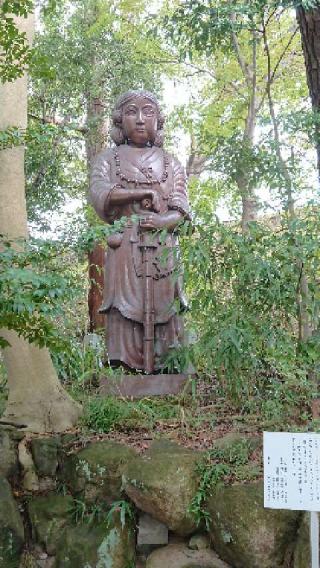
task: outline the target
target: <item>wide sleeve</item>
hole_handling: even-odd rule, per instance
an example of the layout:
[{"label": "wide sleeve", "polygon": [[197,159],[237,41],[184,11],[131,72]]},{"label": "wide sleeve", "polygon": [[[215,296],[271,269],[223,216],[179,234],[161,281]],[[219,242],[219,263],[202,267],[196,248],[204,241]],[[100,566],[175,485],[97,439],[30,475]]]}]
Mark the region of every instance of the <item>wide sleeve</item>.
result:
[{"label": "wide sleeve", "polygon": [[185,171],[180,163],[174,157],[172,161],[173,175],[173,189],[169,196],[168,203],[168,209],[174,210],[178,210],[183,216],[186,220],[191,220],[190,214],[190,210],[188,201],[186,185],[186,176]]},{"label": "wide sleeve", "polygon": [[112,192],[116,184],[111,179],[111,167],[110,163],[111,153],[109,149],[100,153],[96,159],[91,170],[89,192],[89,200],[100,218],[107,222],[110,222],[112,215],[112,211],[110,211],[109,202]]}]

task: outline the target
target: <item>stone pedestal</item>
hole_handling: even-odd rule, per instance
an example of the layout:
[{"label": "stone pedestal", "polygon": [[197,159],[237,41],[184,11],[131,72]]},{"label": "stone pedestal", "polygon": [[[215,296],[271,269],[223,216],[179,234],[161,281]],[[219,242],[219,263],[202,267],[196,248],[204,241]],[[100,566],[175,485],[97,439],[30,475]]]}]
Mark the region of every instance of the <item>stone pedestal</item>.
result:
[{"label": "stone pedestal", "polygon": [[112,379],[109,377],[103,378],[100,382],[100,386],[99,390],[100,394],[104,396],[109,395],[127,398],[138,399],[150,396],[154,396],[177,395],[183,392],[190,392],[191,388],[192,375],[180,374],[156,374],[152,375],[124,375],[118,379]]}]

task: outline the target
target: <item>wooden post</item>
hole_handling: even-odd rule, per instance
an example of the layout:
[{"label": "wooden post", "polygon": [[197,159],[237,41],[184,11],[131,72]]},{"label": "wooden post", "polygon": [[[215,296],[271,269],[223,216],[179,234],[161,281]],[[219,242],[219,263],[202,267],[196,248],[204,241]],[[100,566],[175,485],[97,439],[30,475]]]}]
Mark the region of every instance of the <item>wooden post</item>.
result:
[{"label": "wooden post", "polygon": [[140,247],[142,255],[142,259],[144,286],[144,312],[143,323],[144,331],[143,344],[144,370],[148,375],[154,372],[154,335],[155,321],[154,298],[153,265],[154,251],[157,247],[155,243],[155,237],[154,233],[144,231],[140,231]]},{"label": "wooden post", "polygon": [[319,521],[318,512],[311,511],[310,516],[310,536],[311,552],[312,568],[319,568]]}]

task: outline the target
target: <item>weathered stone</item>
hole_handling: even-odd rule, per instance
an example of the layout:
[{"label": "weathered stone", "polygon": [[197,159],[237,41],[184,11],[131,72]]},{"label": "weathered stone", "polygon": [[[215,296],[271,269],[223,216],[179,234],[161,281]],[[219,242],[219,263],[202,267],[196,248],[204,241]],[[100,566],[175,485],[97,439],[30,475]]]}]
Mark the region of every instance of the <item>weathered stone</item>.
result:
[{"label": "weathered stone", "polygon": [[31,442],[31,449],[33,458],[36,468],[38,475],[43,476],[55,476],[58,463],[58,450],[61,444],[61,440],[60,437],[48,437],[44,438],[33,438]]},{"label": "weathered stone", "polygon": [[32,456],[28,448],[28,439],[26,438],[19,442],[18,447],[18,456],[20,465],[22,469],[22,482],[23,488],[27,491],[39,491],[39,480],[35,470],[35,466],[33,461]]},{"label": "weathered stone", "polygon": [[0,477],[10,477],[15,476],[18,472],[18,456],[16,447],[10,435],[10,431],[6,428],[0,427]]},{"label": "weathered stone", "polygon": [[310,538],[310,513],[304,513],[301,522],[299,530],[294,552],[294,561],[293,568],[309,568],[311,564]]},{"label": "weathered stone", "polygon": [[139,517],[138,526],[138,531],[137,542],[138,546],[147,544],[148,545],[163,545],[168,544],[168,530],[167,526],[143,512]]},{"label": "weathered stone", "polygon": [[71,512],[73,505],[73,498],[70,496],[52,495],[35,497],[28,503],[28,510],[32,528],[33,537],[37,543],[42,544],[49,555],[55,555],[58,543],[61,538],[61,534],[66,525],[71,523]]},{"label": "weathered stone", "polygon": [[189,543],[188,545],[190,549],[197,550],[202,550],[209,549],[210,547],[210,540],[208,535],[206,534],[195,534],[190,538]]},{"label": "weathered stone", "polygon": [[168,530],[167,526],[145,513],[141,513],[139,517],[138,523],[137,546],[137,550],[139,553],[148,555],[153,550],[161,545],[168,545]]},{"label": "weathered stone", "polygon": [[18,568],[21,553],[24,542],[24,529],[21,517],[16,503],[12,495],[10,486],[6,479],[0,477],[0,568]]},{"label": "weathered stone", "polygon": [[121,499],[122,489],[122,475],[126,465],[130,461],[135,458],[136,454],[134,450],[124,445],[108,441],[104,441],[91,444],[84,449],[67,457],[64,463],[62,474],[63,479],[69,486],[71,491],[76,494],[81,493],[86,501],[92,502],[98,499],[102,499],[110,504],[114,501]]},{"label": "weathered stone", "polygon": [[208,499],[207,508],[211,518],[211,527],[210,531],[214,547],[220,556],[235,568],[273,568],[282,566],[288,548],[295,539],[299,520],[299,513],[291,511],[264,509],[263,502],[263,482],[256,482],[249,484],[217,487],[213,495]]},{"label": "weathered stone", "polygon": [[228,568],[227,564],[218,558],[217,554],[212,550],[192,550],[183,544],[171,544],[151,553],[147,560],[146,568]]},{"label": "weathered stone", "polygon": [[101,523],[92,525],[79,525],[68,529],[64,534],[60,542],[59,548],[54,566],[54,568],[127,568],[134,565],[135,553],[135,538],[133,526],[130,523],[123,527],[122,526],[119,518],[117,517],[112,524]]},{"label": "weathered stone", "polygon": [[123,477],[123,484],[125,492],[138,508],[167,525],[169,529],[183,535],[188,535],[196,530],[196,524],[188,509],[198,487],[198,477],[196,471],[196,464],[202,455],[167,441],[158,441],[153,443],[149,451],[143,456],[129,462]]},{"label": "weathered stone", "polygon": [[[187,393],[191,391],[191,382],[189,374],[176,374],[134,375],[124,375],[119,379],[113,381],[109,376],[101,379],[99,391],[100,395],[104,396],[114,396],[122,398],[137,399],[154,396],[177,395],[181,394],[182,392]],[[194,375],[194,369],[189,373]]]}]

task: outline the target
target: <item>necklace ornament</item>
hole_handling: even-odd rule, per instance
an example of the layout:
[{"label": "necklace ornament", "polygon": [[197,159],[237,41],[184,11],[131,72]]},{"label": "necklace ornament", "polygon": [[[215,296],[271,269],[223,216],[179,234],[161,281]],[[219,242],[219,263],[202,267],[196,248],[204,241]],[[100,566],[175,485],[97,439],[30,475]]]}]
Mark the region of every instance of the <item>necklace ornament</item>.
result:
[{"label": "necklace ornament", "polygon": [[121,167],[120,157],[116,149],[114,149],[114,156],[116,167],[116,175],[120,178],[121,182],[125,182],[134,184],[136,188],[140,184],[145,184],[150,185],[163,183],[167,180],[168,176],[169,164],[169,159],[166,153],[164,151],[163,160],[163,171],[160,179],[156,178],[154,175],[152,167],[142,167],[140,168],[137,166],[140,172],[145,176],[146,180],[142,182],[135,178],[129,178],[122,172]]}]

